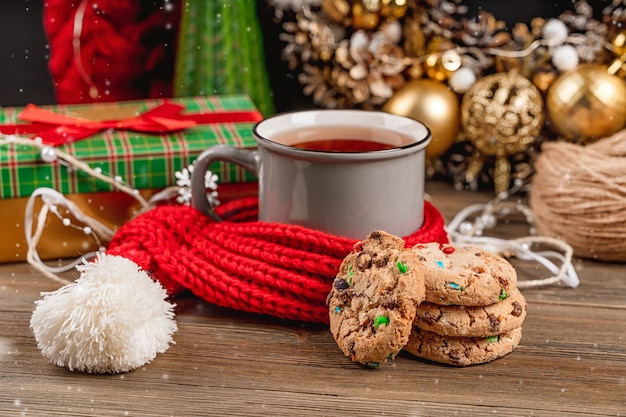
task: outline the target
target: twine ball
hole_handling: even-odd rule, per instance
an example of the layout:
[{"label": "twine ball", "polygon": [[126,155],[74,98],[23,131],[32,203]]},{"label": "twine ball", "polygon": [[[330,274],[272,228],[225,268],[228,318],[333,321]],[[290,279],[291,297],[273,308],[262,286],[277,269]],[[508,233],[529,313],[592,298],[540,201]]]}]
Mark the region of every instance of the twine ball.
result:
[{"label": "twine ball", "polygon": [[585,146],[564,142],[555,142],[545,143],[535,165],[536,172],[534,176],[529,198],[530,206],[534,213],[537,230],[544,235],[561,239],[571,245],[576,256],[606,261],[626,261],[626,129],[611,136]]}]

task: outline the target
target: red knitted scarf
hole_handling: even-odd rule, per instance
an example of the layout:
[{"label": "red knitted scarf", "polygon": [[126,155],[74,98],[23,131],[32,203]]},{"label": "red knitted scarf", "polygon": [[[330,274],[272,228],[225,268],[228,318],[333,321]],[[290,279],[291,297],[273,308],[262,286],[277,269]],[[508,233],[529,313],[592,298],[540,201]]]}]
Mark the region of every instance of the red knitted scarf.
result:
[{"label": "red knitted scarf", "polygon": [[[342,260],[358,241],[297,226],[257,221],[257,198],[249,197],[232,201],[217,208],[218,213],[225,221],[217,223],[193,208],[182,206],[162,206],[142,214],[121,227],[108,247],[107,253],[124,257],[133,261],[160,282],[172,296],[188,288],[197,296],[213,304],[247,312],[266,314],[293,320],[328,323],[328,312],[325,301]],[[420,230],[404,238],[408,248],[418,243],[432,242],[448,243],[442,216],[434,206],[426,201],[424,209],[424,224]]]}]

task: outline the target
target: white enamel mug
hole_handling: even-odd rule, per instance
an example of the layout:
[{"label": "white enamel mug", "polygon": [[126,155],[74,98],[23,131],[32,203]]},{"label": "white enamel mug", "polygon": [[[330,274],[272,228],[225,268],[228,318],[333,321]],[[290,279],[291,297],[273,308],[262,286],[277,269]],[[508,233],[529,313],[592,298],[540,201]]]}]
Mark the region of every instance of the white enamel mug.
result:
[{"label": "white enamel mug", "polygon": [[[363,239],[376,228],[400,236],[406,236],[418,230],[423,222],[425,171],[425,149],[431,138],[429,129],[423,124],[410,118],[377,111],[351,110],[305,110],[271,116],[255,125],[253,131],[258,149],[244,149],[221,145],[212,146],[199,155],[194,164],[192,179],[192,204],[197,209],[220,221],[207,200],[204,178],[207,169],[214,161],[224,161],[236,164],[254,173],[259,180],[259,220],[297,225],[356,239]],[[343,145],[357,141],[373,142],[373,150],[351,149]],[[311,142],[323,142],[324,148],[307,148]]]}]

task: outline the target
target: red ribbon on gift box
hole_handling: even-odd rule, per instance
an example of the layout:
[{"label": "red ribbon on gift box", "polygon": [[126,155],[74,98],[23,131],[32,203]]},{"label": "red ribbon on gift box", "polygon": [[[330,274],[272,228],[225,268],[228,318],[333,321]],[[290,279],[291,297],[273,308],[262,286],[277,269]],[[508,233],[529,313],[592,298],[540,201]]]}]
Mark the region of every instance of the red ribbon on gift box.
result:
[{"label": "red ribbon on gift box", "polygon": [[57,146],[80,140],[107,129],[124,130],[157,134],[170,133],[186,129],[197,125],[208,124],[251,122],[258,122],[263,118],[257,111],[230,111],[184,114],[185,106],[166,101],[163,104],[131,118],[115,120],[94,121],[77,117],[58,114],[48,110],[42,109],[33,104],[29,104],[18,116],[19,120],[30,122],[29,124],[0,125],[0,133],[7,134],[33,135],[41,138],[43,143],[48,145]]}]

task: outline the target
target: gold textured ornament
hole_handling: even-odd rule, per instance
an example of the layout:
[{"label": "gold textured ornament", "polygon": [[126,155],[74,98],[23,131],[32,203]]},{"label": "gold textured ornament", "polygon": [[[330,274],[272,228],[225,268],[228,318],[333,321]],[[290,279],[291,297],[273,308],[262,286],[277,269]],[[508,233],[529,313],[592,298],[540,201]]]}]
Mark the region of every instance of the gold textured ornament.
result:
[{"label": "gold textured ornament", "polygon": [[476,148],[472,157],[465,175],[467,182],[472,182],[482,169],[487,157],[495,157],[494,186],[496,193],[506,191],[510,186],[511,167],[508,157],[525,152],[535,140],[543,127],[543,101],[540,91],[526,78],[515,71],[492,74],[479,79],[464,96],[461,106],[461,122],[464,134]]},{"label": "gold textured ornament", "polygon": [[410,80],[392,96],[385,104],[382,110],[387,112],[412,118],[424,123],[430,130],[432,135],[431,143],[426,147],[426,158],[434,158],[444,153],[456,140],[459,130],[459,100],[455,93],[446,85],[440,82],[428,79]]},{"label": "gold textured ornament", "polygon": [[546,98],[546,106],[551,128],[566,139],[575,142],[590,142],[610,135],[622,129],[626,123],[626,85],[622,79],[617,76],[608,73],[605,66],[598,64],[582,64],[575,69],[560,76],[552,85],[548,91]]}]

